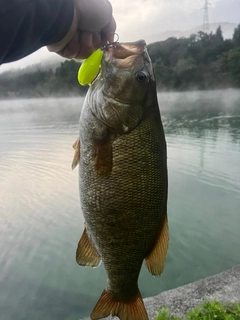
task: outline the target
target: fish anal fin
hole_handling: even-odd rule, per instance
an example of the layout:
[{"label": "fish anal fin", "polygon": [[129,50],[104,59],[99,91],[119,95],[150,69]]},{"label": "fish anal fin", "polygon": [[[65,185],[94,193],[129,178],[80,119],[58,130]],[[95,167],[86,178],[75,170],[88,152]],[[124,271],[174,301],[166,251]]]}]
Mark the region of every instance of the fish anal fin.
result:
[{"label": "fish anal fin", "polygon": [[167,253],[168,249],[169,236],[168,229],[168,223],[167,216],[166,216],[160,233],[154,247],[150,253],[145,259],[145,262],[149,272],[153,275],[155,276],[160,275],[163,271]]},{"label": "fish anal fin", "polygon": [[97,138],[96,135],[93,139],[93,157],[95,170],[97,174],[103,176],[107,176],[111,173],[113,164],[112,161],[112,156],[113,158],[112,151],[112,143],[109,134],[106,134],[105,136],[101,138]]},{"label": "fish anal fin", "polygon": [[85,227],[82,235],[79,241],[78,246],[76,253],[76,260],[79,265],[86,266],[96,267],[100,264],[101,260],[101,257],[93,246],[90,241],[87,232]]},{"label": "fish anal fin", "polygon": [[114,300],[113,296],[104,290],[101,296],[91,314],[90,317],[92,320],[96,320],[104,318],[110,315],[115,316],[122,320],[147,320],[149,319],[143,302],[142,297],[139,291],[135,297],[129,301],[120,301]]},{"label": "fish anal fin", "polygon": [[79,138],[74,142],[73,146],[74,150],[75,150],[73,159],[72,164],[72,169],[73,171],[78,164],[79,164],[80,158],[80,140]]}]

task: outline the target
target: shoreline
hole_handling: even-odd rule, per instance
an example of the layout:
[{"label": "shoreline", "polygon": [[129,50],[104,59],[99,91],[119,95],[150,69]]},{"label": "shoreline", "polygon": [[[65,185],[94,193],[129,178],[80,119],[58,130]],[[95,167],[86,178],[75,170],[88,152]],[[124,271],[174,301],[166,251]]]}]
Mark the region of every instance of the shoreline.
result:
[{"label": "shoreline", "polygon": [[[200,304],[206,301],[216,300],[224,304],[233,303],[240,303],[240,264],[230,269],[213,276],[208,277],[183,286],[163,292],[156,296],[143,299],[150,320],[156,319],[157,311],[164,307],[169,309],[170,314],[176,317],[184,317],[186,313]],[[111,316],[103,319],[116,320],[119,318]],[[87,317],[81,320],[91,320]]]}]

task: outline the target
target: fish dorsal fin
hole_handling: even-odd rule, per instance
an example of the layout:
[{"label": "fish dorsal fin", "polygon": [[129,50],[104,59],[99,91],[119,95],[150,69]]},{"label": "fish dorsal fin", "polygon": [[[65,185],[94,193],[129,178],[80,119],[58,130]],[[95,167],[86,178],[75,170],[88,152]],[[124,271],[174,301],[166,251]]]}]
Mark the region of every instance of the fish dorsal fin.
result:
[{"label": "fish dorsal fin", "polygon": [[162,229],[159,235],[155,245],[149,255],[145,258],[145,262],[148,269],[151,274],[155,276],[160,275],[163,271],[167,253],[168,247],[169,238],[168,227],[168,222],[167,217],[166,215],[163,225]]},{"label": "fish dorsal fin", "polygon": [[73,171],[78,164],[79,164],[80,158],[80,140],[79,138],[74,142],[73,146],[74,150],[75,150],[73,159],[72,164],[72,169]]},{"label": "fish dorsal fin", "polygon": [[76,260],[79,265],[86,266],[96,267],[100,264],[101,260],[101,257],[93,246],[90,241],[85,227],[82,235],[79,241],[78,246],[76,253]]},{"label": "fish dorsal fin", "polygon": [[100,298],[90,316],[92,320],[102,319],[110,315],[115,316],[122,320],[149,320],[140,292],[138,291],[137,295],[130,301],[119,301],[113,298],[114,297],[105,290],[104,290]]}]

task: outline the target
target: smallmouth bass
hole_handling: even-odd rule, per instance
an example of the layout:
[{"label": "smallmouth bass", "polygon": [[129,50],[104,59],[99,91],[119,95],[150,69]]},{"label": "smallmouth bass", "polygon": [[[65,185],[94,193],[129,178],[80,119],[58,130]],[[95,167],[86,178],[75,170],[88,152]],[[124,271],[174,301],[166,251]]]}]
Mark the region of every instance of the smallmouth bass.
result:
[{"label": "smallmouth bass", "polygon": [[100,73],[89,89],[80,115],[80,140],[74,144],[75,152],[73,167],[79,162],[79,184],[81,205],[85,220],[85,228],[79,242],[76,254],[77,263],[84,266],[97,267],[102,260],[107,273],[107,285],[91,314],[91,320],[101,319],[110,315],[117,316],[122,320],[147,320],[148,318],[138,286],[138,278],[144,259],[150,274],[159,275],[163,272],[168,246],[167,197],[167,155],[165,138],[158,105],[155,80],[150,58],[147,52],[145,41],[141,40],[133,43],[115,43],[105,48]]}]

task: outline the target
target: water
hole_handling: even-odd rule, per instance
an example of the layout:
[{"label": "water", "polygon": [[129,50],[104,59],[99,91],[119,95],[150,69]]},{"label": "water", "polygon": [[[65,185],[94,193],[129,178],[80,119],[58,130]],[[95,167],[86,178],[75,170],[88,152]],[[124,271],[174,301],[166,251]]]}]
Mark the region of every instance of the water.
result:
[{"label": "water", "polygon": [[[54,320],[75,320],[89,315],[105,285],[106,278],[103,266],[95,269],[80,267],[75,263],[75,250],[83,228],[83,218],[81,213],[78,195],[78,177],[77,170],[71,172],[71,162],[73,154],[72,144],[78,136],[78,120],[82,98],[52,99],[0,101],[0,288],[0,320],[31,320],[35,319]],[[152,277],[143,266],[140,276],[139,285],[144,297],[156,295],[161,292],[217,273],[240,263],[240,129],[240,91],[226,90],[224,91],[158,94],[168,146],[169,188],[169,204],[170,246],[164,273],[161,277]]]}]

